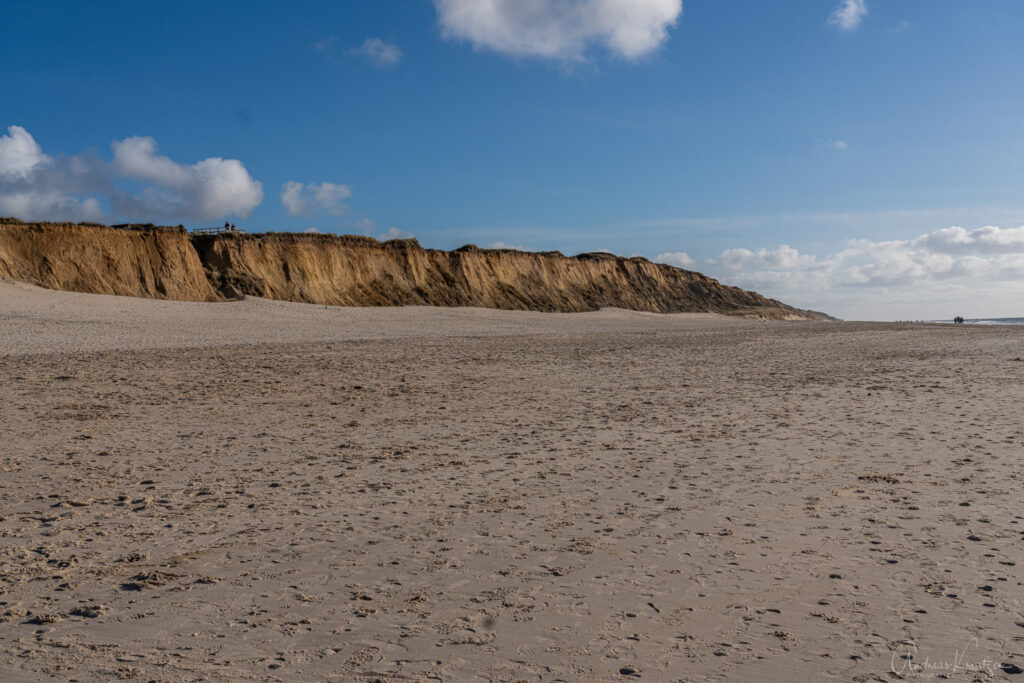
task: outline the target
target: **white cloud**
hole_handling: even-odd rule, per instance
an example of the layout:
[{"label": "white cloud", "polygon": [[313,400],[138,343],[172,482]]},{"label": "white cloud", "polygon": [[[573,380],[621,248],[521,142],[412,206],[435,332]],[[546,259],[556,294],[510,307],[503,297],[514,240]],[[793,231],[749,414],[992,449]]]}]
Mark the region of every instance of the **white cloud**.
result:
[{"label": "white cloud", "polygon": [[296,216],[314,213],[328,213],[334,215],[341,215],[346,208],[344,201],[352,196],[351,187],[326,182],[305,184],[293,181],[289,181],[282,186],[281,200],[290,215]]},{"label": "white cloud", "polygon": [[783,269],[792,268],[812,262],[814,257],[800,254],[797,250],[786,245],[782,245],[773,251],[762,248],[755,252],[743,248],[723,250],[719,260],[724,266],[731,269],[754,268],[762,268]]},{"label": "white cloud", "polygon": [[661,263],[671,265],[680,268],[688,269],[695,265],[696,261],[690,255],[685,252],[668,252],[659,254],[652,260],[656,263]]},{"label": "white cloud", "polygon": [[372,219],[364,217],[355,222],[355,226],[362,230],[362,234],[368,237],[372,237],[380,241],[386,241],[396,239],[415,239],[414,234],[408,231],[402,230],[393,226],[383,233],[378,234],[375,232],[376,228],[376,224]]},{"label": "white cloud", "polygon": [[837,26],[843,30],[850,31],[856,30],[859,26],[868,12],[866,4],[866,0],[842,0],[829,17],[829,23]]},{"label": "white cloud", "polygon": [[384,41],[375,37],[366,39],[359,47],[350,49],[346,53],[363,57],[376,67],[383,68],[390,68],[400,63],[404,56],[403,51],[396,45]]},{"label": "white cloud", "polygon": [[414,235],[411,232],[399,229],[394,226],[390,228],[383,234],[377,237],[382,241],[405,239],[415,239]]},{"label": "white cloud", "polygon": [[313,50],[319,54],[323,54],[329,51],[334,45],[341,40],[336,36],[330,36],[316,42],[312,46]]},{"label": "white cloud", "polygon": [[[969,230],[956,226],[924,234],[909,240],[874,241],[863,239],[849,240],[841,251],[821,256],[806,254],[786,245],[771,250],[763,248],[756,251],[741,248],[725,250],[710,269],[728,283],[751,289],[793,304],[839,313],[868,319],[883,317],[878,311],[891,311],[889,317],[922,319],[952,316],[944,307],[981,310],[980,315],[998,315],[1000,311],[991,309],[1012,296],[1024,296],[1024,227],[1006,229],[990,226]],[[1007,316],[1015,311],[1002,311]]]},{"label": "white cloud", "polygon": [[290,215],[296,216],[308,213],[309,209],[308,201],[303,197],[303,184],[295,181],[290,181],[283,184],[281,196],[281,201]]},{"label": "white cloud", "polygon": [[887,29],[890,33],[894,34],[898,34],[903,32],[912,28],[914,24],[910,20],[902,19],[892,26]]},{"label": "white cloud", "polygon": [[11,126],[6,136],[0,137],[0,214],[14,215],[27,220],[104,220],[112,218],[151,220],[218,219],[230,215],[246,215],[263,200],[262,185],[251,178],[240,161],[210,158],[187,167],[157,153],[153,138],[133,137],[111,143],[115,158],[109,164],[97,156],[86,154],[53,158],[43,153],[41,147],[23,127]]},{"label": "white cloud", "polygon": [[838,151],[843,151],[848,149],[849,147],[848,143],[842,140],[833,140],[829,142],[829,146],[834,149]]},{"label": "white cloud", "polygon": [[5,190],[0,182],[0,215],[17,217],[26,220],[77,221],[98,221],[103,219],[105,214],[99,201],[91,197],[79,199],[65,195],[55,191],[39,191],[17,192]]},{"label": "white cloud", "polygon": [[162,185],[182,187],[188,184],[191,178],[189,170],[167,157],[156,155],[157,144],[153,138],[136,136],[112,143],[115,169],[125,177],[155,182]]},{"label": "white cloud", "polygon": [[0,138],[0,175],[11,177],[25,178],[40,164],[50,160],[42,152],[41,148],[31,135],[22,127],[13,125],[8,127],[8,134]]},{"label": "white cloud", "polygon": [[528,247],[520,245],[510,244],[500,241],[495,241],[485,246],[484,249],[494,249],[499,250],[504,249],[526,252],[533,251]]},{"label": "white cloud", "polygon": [[909,243],[915,248],[939,253],[959,255],[994,255],[1016,253],[1024,253],[1024,227],[1003,229],[993,226],[988,226],[969,231],[958,225],[930,233],[917,238]]},{"label": "white cloud", "polygon": [[251,177],[239,160],[212,157],[190,165],[179,164],[165,156],[158,155],[156,141],[150,137],[135,136],[111,143],[114,155],[112,167],[118,178],[141,181],[151,185],[139,193],[121,192],[112,195],[111,202],[117,212],[130,217],[146,219],[156,216],[178,216],[194,219],[209,220],[231,215],[247,216],[263,199],[262,184]]},{"label": "white cloud", "polygon": [[682,11],[682,0],[434,0],[445,37],[467,40],[477,49],[487,49],[513,57],[534,57],[569,62],[583,60],[589,48],[596,44],[625,59],[635,60],[653,52],[667,40],[669,29],[675,25]]},{"label": "white cloud", "polygon": [[95,190],[112,189],[112,185],[98,171],[102,163],[88,156],[55,159],[43,153],[42,148],[25,128],[18,126],[9,126],[7,135],[0,137],[0,215],[15,216],[29,220],[49,218],[55,220],[100,220],[104,213],[99,201],[95,197],[81,196]]}]

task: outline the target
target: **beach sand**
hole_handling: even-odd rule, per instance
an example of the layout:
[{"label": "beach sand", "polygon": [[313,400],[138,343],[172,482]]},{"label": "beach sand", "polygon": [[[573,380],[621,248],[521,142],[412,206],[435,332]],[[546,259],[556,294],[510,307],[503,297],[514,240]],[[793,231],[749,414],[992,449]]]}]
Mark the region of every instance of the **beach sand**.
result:
[{"label": "beach sand", "polygon": [[856,680],[1016,678],[1024,664],[1024,360],[1024,327],[787,322],[764,323],[704,314],[658,315],[616,311],[552,314],[466,309],[341,309],[249,299],[217,305],[60,293],[0,282],[0,680],[282,680]]}]

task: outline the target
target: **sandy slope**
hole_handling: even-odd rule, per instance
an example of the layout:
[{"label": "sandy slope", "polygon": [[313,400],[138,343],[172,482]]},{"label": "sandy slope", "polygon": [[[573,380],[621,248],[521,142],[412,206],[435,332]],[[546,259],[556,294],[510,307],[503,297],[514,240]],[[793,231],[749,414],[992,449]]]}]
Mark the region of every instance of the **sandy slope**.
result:
[{"label": "sandy slope", "polygon": [[65,294],[3,284],[0,300],[0,678],[191,680],[452,679],[545,680],[893,680],[915,646],[918,663],[960,662],[953,680],[1014,676],[999,665],[1024,666],[1024,512],[1020,507],[1024,449],[1024,328],[746,322],[714,317],[654,316],[619,312],[561,315],[432,309],[346,310],[249,300],[233,304],[190,304]]},{"label": "sandy slope", "polygon": [[9,354],[136,349],[196,348],[263,343],[290,343],[419,337],[486,336],[555,333],[703,328],[709,326],[758,326],[756,322],[710,313],[659,314],[613,309],[582,313],[560,314],[475,308],[451,308],[422,306],[354,308],[291,303],[248,297],[241,300],[214,304],[176,301],[163,301],[51,291],[22,283],[0,280],[0,351]]}]

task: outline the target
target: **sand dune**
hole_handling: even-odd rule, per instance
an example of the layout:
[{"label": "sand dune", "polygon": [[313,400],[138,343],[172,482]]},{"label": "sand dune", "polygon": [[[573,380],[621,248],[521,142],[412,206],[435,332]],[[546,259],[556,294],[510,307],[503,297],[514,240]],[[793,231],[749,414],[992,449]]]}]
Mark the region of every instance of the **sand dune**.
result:
[{"label": "sand dune", "polygon": [[[881,324],[760,323],[719,316],[662,316],[614,311],[566,315],[453,309],[335,309],[249,299],[229,304],[184,303],[60,293],[11,284],[0,286],[0,677],[6,680],[135,678],[141,680],[889,680],[942,672],[959,681],[1011,676],[1024,667],[1022,466],[1024,379],[1024,329]],[[958,671],[914,671],[926,660],[958,664]]]}]

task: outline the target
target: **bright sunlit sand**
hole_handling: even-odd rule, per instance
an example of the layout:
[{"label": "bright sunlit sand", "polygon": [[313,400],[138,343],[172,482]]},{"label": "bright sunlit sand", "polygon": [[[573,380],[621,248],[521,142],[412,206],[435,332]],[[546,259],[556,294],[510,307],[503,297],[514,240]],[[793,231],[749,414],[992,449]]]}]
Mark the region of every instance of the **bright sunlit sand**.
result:
[{"label": "bright sunlit sand", "polygon": [[0,0],[0,681],[317,681],[838,683],[1024,680],[1024,88],[1024,1],[429,0],[217,2]]},{"label": "bright sunlit sand", "polygon": [[1020,639],[1020,509],[1024,327],[742,321],[713,315],[555,314],[437,309],[339,309],[274,302],[185,303],[63,293],[9,284],[0,286],[0,374],[3,564],[0,669],[5,679],[131,677],[149,679],[605,680],[610,679],[851,680],[905,667],[906,640],[917,642],[917,656],[1012,663]]}]

